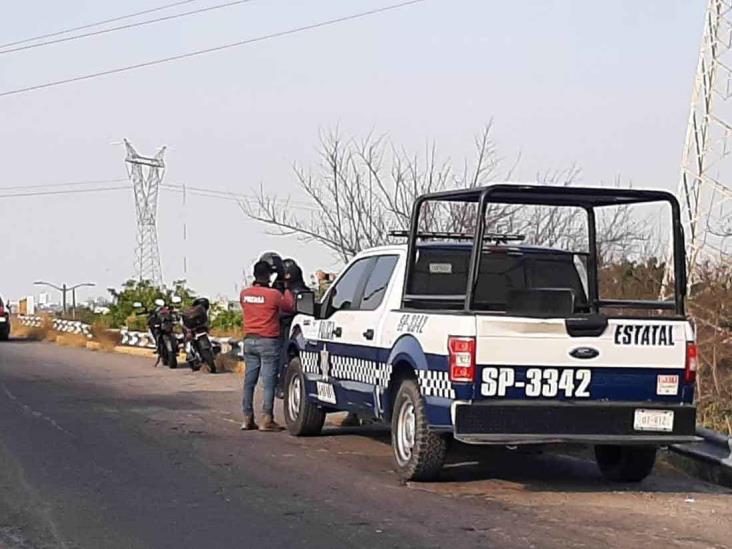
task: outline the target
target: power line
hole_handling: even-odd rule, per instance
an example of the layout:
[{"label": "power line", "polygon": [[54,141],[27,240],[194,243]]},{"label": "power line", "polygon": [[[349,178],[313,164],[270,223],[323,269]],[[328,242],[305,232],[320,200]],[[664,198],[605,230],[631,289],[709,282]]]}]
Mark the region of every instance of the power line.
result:
[{"label": "power line", "polygon": [[[193,187],[168,184],[161,184],[160,188],[177,192],[184,192],[210,198],[222,199],[239,203],[243,201],[253,201],[257,199],[255,195],[240,194],[231,192]],[[105,187],[98,187],[90,189],[70,189],[42,191],[23,193],[16,193],[0,194],[0,199],[6,198],[44,196],[52,196],[72,194],[126,190],[131,189],[127,186]],[[26,186],[0,187],[0,191],[20,189],[38,189],[91,184],[96,182],[90,181],[88,182],[79,182]],[[284,205],[289,204],[303,210],[320,211],[317,207],[304,202],[281,198],[272,199]],[[123,182],[127,179],[118,179],[114,180],[100,180],[95,183],[114,182]]]},{"label": "power line", "polygon": [[184,0],[180,1],[141,11],[91,23],[35,36],[3,44],[0,44],[0,49],[34,41],[52,37],[90,28],[131,18],[191,3],[201,1],[199,0]]},{"label": "power line", "polygon": [[116,187],[104,187],[88,189],[65,190],[53,191],[42,191],[30,193],[22,193],[0,194],[0,199],[7,198],[28,197],[37,196],[60,195],[85,193],[124,190],[129,190],[130,186],[120,186]]},{"label": "power line", "polygon": [[21,185],[0,187],[0,191],[17,190],[40,189],[62,187],[68,187],[104,184],[113,184],[127,181],[127,179],[121,178],[116,179],[89,180],[85,181],[76,181],[60,183],[28,185]]},{"label": "power line", "polygon": [[171,15],[127,24],[77,35],[40,42],[32,44],[21,45],[10,49],[2,49],[0,46],[0,55],[61,43],[114,32],[175,19],[220,9],[250,2],[254,0],[236,0],[225,3]]},{"label": "power line", "polygon": [[[248,202],[257,200],[258,196],[237,193],[226,191],[214,190],[188,186],[189,185],[182,186],[170,184],[164,184],[160,187],[173,191],[194,194],[211,198],[215,198],[237,202]],[[320,209],[306,202],[293,200],[285,198],[273,198],[272,200],[286,205],[289,204],[301,209],[313,211],[321,211]]]},{"label": "power line", "polygon": [[0,92],[0,97],[4,97],[91,79],[108,75],[130,71],[184,59],[246,45],[295,34],[365,17],[424,2],[426,0],[410,0],[337,18],[326,20],[311,24],[293,28],[214,47],[194,51],[154,60],[74,77],[16,89]]}]

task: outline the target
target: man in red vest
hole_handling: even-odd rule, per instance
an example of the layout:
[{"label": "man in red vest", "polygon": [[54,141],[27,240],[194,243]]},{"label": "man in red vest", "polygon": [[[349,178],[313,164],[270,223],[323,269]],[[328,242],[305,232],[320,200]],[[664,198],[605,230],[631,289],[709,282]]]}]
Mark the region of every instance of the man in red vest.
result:
[{"label": "man in red vest", "polygon": [[[292,292],[287,288],[282,292],[270,287],[270,278],[273,268],[265,261],[259,261],[254,266],[254,284],[241,292],[240,301],[242,307],[245,337],[244,342],[244,357],[246,368],[243,396],[243,406],[244,420],[241,430],[279,431],[283,429],[274,420],[274,398],[278,372],[281,342],[280,335],[280,312],[294,312],[295,302]],[[255,388],[261,372],[264,392],[262,425],[258,427],[254,420],[253,404]]]}]

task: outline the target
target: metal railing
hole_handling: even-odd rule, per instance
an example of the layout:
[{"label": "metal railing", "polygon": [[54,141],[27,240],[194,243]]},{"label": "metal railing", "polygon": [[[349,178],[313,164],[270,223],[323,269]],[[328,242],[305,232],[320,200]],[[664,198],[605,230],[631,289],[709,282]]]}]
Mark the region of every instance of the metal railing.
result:
[{"label": "metal railing", "polygon": [[701,427],[697,427],[696,432],[697,436],[702,437],[703,441],[681,444],[672,445],[670,449],[679,454],[694,459],[721,466],[732,470],[732,437]]}]

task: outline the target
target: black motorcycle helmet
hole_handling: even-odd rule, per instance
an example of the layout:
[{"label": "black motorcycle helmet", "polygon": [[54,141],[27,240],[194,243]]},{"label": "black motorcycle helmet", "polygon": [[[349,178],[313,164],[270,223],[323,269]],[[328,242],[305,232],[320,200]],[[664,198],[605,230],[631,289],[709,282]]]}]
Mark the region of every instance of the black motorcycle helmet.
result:
[{"label": "black motorcycle helmet", "polygon": [[277,274],[278,277],[282,277],[284,273],[283,261],[280,255],[275,252],[265,252],[258,260],[269,264],[273,273]]},{"label": "black motorcycle helmet", "polygon": [[295,260],[291,258],[283,259],[283,276],[291,288],[300,288],[305,287],[302,270]]},{"label": "black motorcycle helmet", "polygon": [[204,309],[208,311],[210,307],[210,303],[208,299],[204,297],[200,297],[195,299],[192,304],[193,307],[200,306],[204,308]]}]

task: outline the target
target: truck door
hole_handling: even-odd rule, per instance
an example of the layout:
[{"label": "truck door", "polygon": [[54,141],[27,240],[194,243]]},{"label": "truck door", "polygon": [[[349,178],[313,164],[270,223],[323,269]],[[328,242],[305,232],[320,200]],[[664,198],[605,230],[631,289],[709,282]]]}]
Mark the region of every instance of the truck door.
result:
[{"label": "truck door", "polygon": [[329,363],[329,375],[333,381],[338,407],[358,411],[374,412],[376,389],[382,385],[383,365],[380,361],[380,327],[386,295],[392,275],[398,259],[398,255],[383,255],[365,258],[354,263],[330,291],[323,306],[325,317],[331,323],[332,339],[322,344],[325,353],[321,353],[321,361],[325,358]]}]

